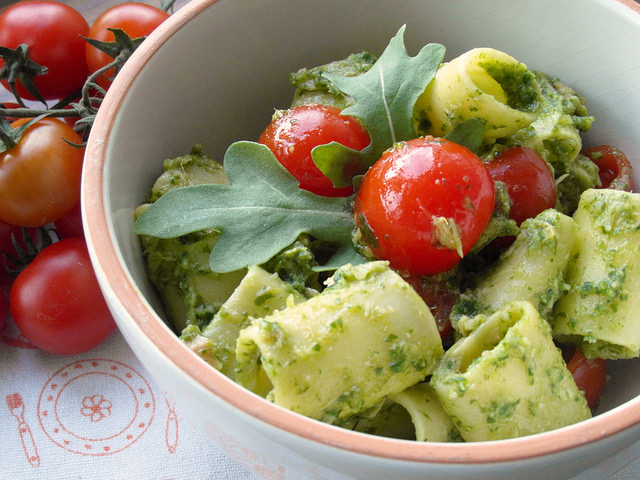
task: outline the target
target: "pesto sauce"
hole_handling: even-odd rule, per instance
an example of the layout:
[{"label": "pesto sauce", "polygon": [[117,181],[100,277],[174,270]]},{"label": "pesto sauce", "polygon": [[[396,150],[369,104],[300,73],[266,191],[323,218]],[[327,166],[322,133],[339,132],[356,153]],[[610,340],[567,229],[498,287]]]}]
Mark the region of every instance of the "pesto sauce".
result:
[{"label": "pesto sauce", "polygon": [[539,96],[539,91],[535,75],[527,69],[524,65],[520,65],[519,68],[511,64],[507,66],[501,63],[495,62],[480,62],[479,66],[483,68],[503,89],[507,97],[507,105],[511,108],[526,112],[534,112],[538,111],[540,107]]},{"label": "pesto sauce", "polygon": [[289,75],[289,81],[296,89],[291,107],[305,104],[316,103],[324,104],[343,109],[353,103],[324,75],[328,73],[344,76],[357,76],[369,70],[378,59],[367,51],[350,55],[344,59],[309,69],[303,68]]}]

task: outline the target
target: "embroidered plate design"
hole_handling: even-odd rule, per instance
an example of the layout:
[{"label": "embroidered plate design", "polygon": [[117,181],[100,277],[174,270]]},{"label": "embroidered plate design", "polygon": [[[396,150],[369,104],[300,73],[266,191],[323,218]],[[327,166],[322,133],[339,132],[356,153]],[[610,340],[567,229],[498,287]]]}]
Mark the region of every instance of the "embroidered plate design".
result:
[{"label": "embroidered plate design", "polygon": [[119,362],[105,359],[88,359],[74,362],[60,369],[45,383],[38,400],[38,416],[41,427],[53,442],[64,449],[77,454],[96,456],[110,455],[131,446],[148,430],[155,412],[155,399],[149,383],[139,372],[127,365]]}]

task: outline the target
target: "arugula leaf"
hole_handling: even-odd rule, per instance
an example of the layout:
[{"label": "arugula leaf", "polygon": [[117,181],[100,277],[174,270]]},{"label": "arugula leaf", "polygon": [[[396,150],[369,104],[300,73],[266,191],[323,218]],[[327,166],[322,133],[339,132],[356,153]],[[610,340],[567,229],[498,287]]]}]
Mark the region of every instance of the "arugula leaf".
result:
[{"label": "arugula leaf", "polygon": [[483,120],[476,118],[471,118],[457,125],[453,130],[446,134],[444,138],[467,148],[475,154],[479,154],[480,152],[484,136],[485,124]]},{"label": "arugula leaf", "polygon": [[316,164],[325,175],[330,178],[336,187],[349,186],[355,173],[362,173],[378,159],[384,151],[397,142],[415,138],[412,116],[415,103],[434,77],[436,72],[444,57],[445,47],[439,44],[428,44],[421,49],[417,56],[410,57],[404,44],[404,25],[390,41],[387,47],[372,68],[361,75],[348,77],[330,74],[325,74],[332,84],[352,99],[354,104],[343,110],[343,114],[356,117],[368,132],[371,138],[371,144],[359,153],[334,142],[314,148],[312,155]]},{"label": "arugula leaf", "polygon": [[232,144],[225,154],[224,165],[231,185],[215,185],[211,184],[183,187],[168,192],[151,205],[135,222],[135,233],[165,238],[175,237],[203,229],[218,229],[221,234],[211,253],[210,266],[213,271],[223,273],[266,262],[281,250],[293,243],[301,233],[307,233],[321,240],[337,243],[338,248],[332,259],[319,269],[332,270],[345,263],[360,263],[364,260],[355,251],[351,237],[354,226],[351,210],[352,197],[329,198],[315,195],[299,188],[297,180],[279,163],[268,147],[254,142],[244,141]]}]

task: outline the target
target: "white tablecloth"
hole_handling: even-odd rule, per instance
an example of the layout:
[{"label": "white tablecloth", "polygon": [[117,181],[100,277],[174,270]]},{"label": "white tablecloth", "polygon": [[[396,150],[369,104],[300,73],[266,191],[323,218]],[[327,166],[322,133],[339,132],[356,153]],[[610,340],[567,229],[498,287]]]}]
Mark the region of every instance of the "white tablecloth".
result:
[{"label": "white tablecloth", "polygon": [[0,465],[0,479],[93,480],[143,479],[148,480],[253,480],[258,479],[202,437],[197,430],[183,418],[180,407],[167,393],[161,390],[143,368],[118,332],[113,333],[106,342],[90,352],[76,356],[53,356],[31,348],[18,333],[11,321],[7,320],[0,342],[0,429],[2,433]]}]

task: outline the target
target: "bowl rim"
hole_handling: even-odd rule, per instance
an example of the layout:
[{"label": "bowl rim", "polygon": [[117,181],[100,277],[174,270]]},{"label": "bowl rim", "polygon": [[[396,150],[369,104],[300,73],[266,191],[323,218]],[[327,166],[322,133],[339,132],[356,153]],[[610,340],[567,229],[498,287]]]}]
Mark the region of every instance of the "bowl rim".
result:
[{"label": "bowl rim", "polygon": [[[314,442],[356,453],[390,459],[422,463],[484,464],[528,459],[572,449],[610,437],[640,423],[640,395],[609,411],[577,424],[548,432],[508,440],[461,443],[440,443],[399,440],[355,432],[313,420],[269,402],[236,384],[187,349],[147,303],[124,265],[116,244],[105,203],[105,162],[112,127],[128,90],[127,86],[134,80],[155,52],[173,35],[194,17],[219,0],[193,0],[176,12],[156,30],[134,54],[135,60],[127,63],[113,83],[99,111],[87,144],[81,191],[85,235],[94,267],[109,300],[115,300],[138,330],[145,332],[147,340],[180,370],[205,390],[254,418],[278,429]],[[640,5],[633,0],[599,0],[623,4],[640,17]]]}]

